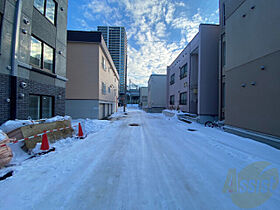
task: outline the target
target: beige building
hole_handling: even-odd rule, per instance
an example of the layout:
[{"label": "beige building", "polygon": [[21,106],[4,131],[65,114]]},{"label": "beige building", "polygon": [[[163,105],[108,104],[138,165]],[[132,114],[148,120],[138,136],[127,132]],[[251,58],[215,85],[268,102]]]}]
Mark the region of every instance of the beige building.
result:
[{"label": "beige building", "polygon": [[70,31],[68,30],[67,53],[67,77],[69,80],[66,86],[66,113],[74,118],[89,118],[102,119],[107,117],[116,111],[117,105],[119,82],[119,76],[110,54],[102,37],[101,32]]},{"label": "beige building", "polygon": [[220,120],[225,120],[226,130],[235,133],[245,136],[250,136],[260,141],[268,143],[274,146],[280,142],[280,125],[279,121],[280,117],[280,72],[279,68],[280,64],[280,29],[279,25],[280,15],[280,0],[220,0],[220,17],[221,23],[220,46],[220,66],[219,79],[220,89],[219,116]]},{"label": "beige building", "polygon": [[139,91],[140,93],[140,100],[139,98],[140,102],[140,106],[143,110],[143,108],[147,108],[148,104],[148,87],[140,87]]}]

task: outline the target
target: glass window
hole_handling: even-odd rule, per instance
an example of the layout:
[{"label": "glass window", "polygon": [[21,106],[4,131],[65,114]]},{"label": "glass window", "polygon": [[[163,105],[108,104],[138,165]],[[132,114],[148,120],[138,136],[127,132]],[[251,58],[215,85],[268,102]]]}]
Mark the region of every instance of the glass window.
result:
[{"label": "glass window", "polygon": [[33,37],[31,37],[31,46],[30,59],[30,63],[37,66],[41,67],[41,59],[42,47],[42,43],[40,41]]},{"label": "glass window", "polygon": [[185,93],[180,93],[180,102],[179,100],[180,104],[181,105],[187,105],[187,92],[183,92]]},{"label": "glass window", "polygon": [[42,96],[42,118],[48,118],[52,117],[52,107],[53,103],[52,100],[53,98],[49,96]]},{"label": "glass window", "polygon": [[53,97],[49,96],[31,95],[29,95],[29,116],[34,120],[36,120],[42,118],[49,118],[53,116]]},{"label": "glass window", "polygon": [[44,58],[44,69],[47,69],[53,72],[53,66],[54,52],[53,48],[49,47],[48,45],[44,44],[44,52],[43,56],[44,54],[43,60]]},{"label": "glass window", "polygon": [[31,118],[35,120],[40,119],[40,96],[32,95],[30,95],[29,98],[29,115]]},{"label": "glass window", "polygon": [[44,13],[44,0],[34,0],[34,4],[35,8],[37,8],[43,15]]},{"label": "glass window", "polygon": [[54,1],[52,0],[47,0],[46,5],[46,16],[54,25],[55,23],[55,14],[56,6]]},{"label": "glass window", "polygon": [[175,73],[171,75],[170,80],[170,85],[173,85],[175,82]]},{"label": "glass window", "polygon": [[180,70],[180,79],[182,79],[186,77],[187,77],[187,72],[188,64],[185,64]]},{"label": "glass window", "polygon": [[175,101],[174,98],[175,100],[175,96],[173,95],[171,95],[170,98],[170,105],[174,105],[174,101]]}]

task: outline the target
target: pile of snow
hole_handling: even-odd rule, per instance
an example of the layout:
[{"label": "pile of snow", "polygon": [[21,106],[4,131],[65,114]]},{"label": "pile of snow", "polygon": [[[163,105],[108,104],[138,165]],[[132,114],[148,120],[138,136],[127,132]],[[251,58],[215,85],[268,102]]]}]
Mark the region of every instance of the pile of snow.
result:
[{"label": "pile of snow", "polygon": [[[0,126],[0,129],[4,131],[5,133],[9,133],[9,132],[21,127],[28,125],[34,124],[38,124],[39,123],[38,121],[28,120],[9,120]],[[69,116],[55,116],[55,117],[47,119],[41,121],[44,122],[48,123],[58,121],[71,120],[71,117]]]},{"label": "pile of snow", "polygon": [[1,130],[0,131],[0,141],[4,140],[6,138],[6,134]]},{"label": "pile of snow", "polygon": [[69,116],[63,116],[65,117],[61,116],[56,116],[52,118],[50,118],[45,120],[46,123],[49,123],[59,121],[69,120],[73,119]]},{"label": "pile of snow", "polygon": [[10,120],[8,121],[7,121],[3,124],[0,126],[0,129],[4,131],[5,133],[9,133],[11,131],[16,129],[27,125],[35,124],[38,123],[30,120]]},{"label": "pile of snow", "polygon": [[86,119],[80,119],[72,120],[72,126],[74,129],[75,133],[78,133],[78,124],[81,123],[82,129],[84,134],[87,134],[94,133],[102,129],[106,126],[110,124],[110,121],[106,120],[88,119],[88,118]]}]

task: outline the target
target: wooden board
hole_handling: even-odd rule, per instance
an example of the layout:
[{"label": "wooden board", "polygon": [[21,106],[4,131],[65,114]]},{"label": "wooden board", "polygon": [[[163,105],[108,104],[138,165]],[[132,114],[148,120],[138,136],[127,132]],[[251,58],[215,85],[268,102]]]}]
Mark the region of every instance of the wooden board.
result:
[{"label": "wooden board", "polygon": [[[0,147],[0,168],[1,168],[8,164],[11,160],[13,156],[13,154],[11,148],[8,146],[3,146],[5,147]],[[0,145],[4,144],[9,143],[9,139],[5,139],[1,141],[0,140]]]},{"label": "wooden board", "polygon": [[[69,127],[71,128],[60,131],[56,131],[52,133],[47,134],[49,142],[53,143],[58,140],[61,139],[74,136],[73,135],[73,130],[71,127],[71,121],[67,120],[63,120],[65,121],[59,121],[48,123],[37,124],[29,125],[22,127],[21,126],[21,131],[23,135],[24,138],[36,135],[37,134],[43,133],[45,131],[51,130],[59,128]],[[37,143],[42,141],[42,136],[27,140],[26,139],[25,144],[26,148],[29,150],[33,149],[36,145]]]}]

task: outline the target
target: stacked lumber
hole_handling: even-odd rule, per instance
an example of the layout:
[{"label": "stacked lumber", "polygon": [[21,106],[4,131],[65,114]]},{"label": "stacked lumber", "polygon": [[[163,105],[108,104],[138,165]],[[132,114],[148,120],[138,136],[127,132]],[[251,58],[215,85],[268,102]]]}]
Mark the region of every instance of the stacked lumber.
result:
[{"label": "stacked lumber", "polygon": [[[11,148],[7,145],[3,146],[1,146],[0,149],[0,168],[4,167],[5,165],[9,164],[13,156],[13,154]],[[10,141],[10,140],[6,134],[2,132],[0,133],[5,136],[4,140],[0,141],[0,145],[8,144]]]}]

